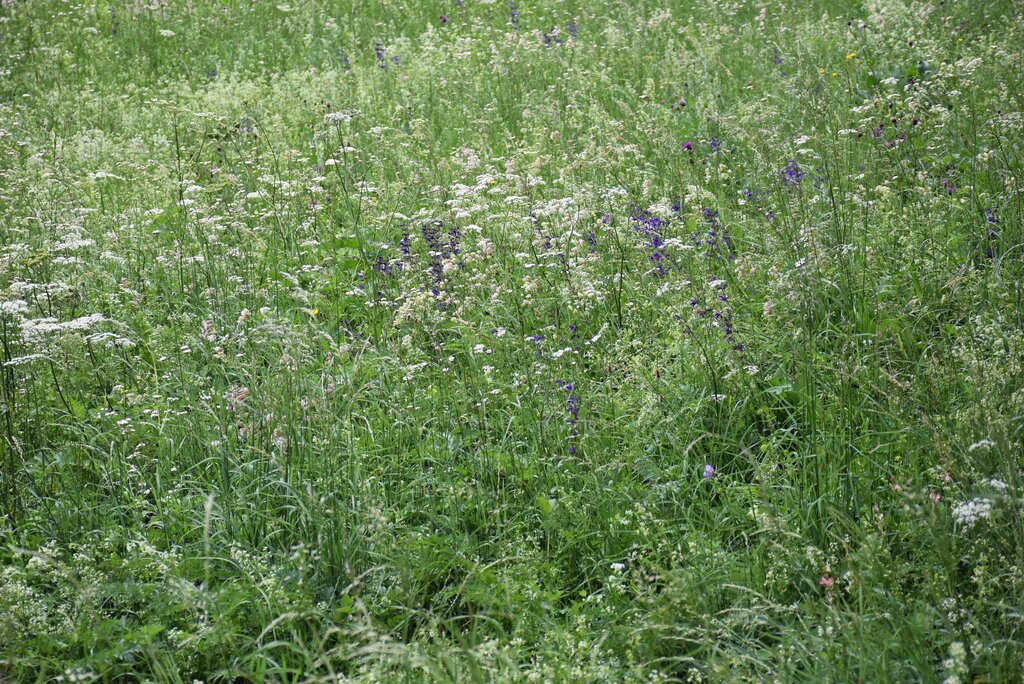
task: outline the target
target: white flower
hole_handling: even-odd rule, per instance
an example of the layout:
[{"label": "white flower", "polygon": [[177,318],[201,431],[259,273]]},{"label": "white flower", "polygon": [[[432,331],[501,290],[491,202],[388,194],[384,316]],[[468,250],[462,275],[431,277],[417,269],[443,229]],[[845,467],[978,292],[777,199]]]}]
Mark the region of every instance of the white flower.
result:
[{"label": "white flower", "polygon": [[980,520],[987,518],[991,515],[992,505],[988,499],[979,497],[962,502],[953,508],[952,514],[957,524],[961,526],[965,529],[969,529]]},{"label": "white flower", "polygon": [[348,113],[341,111],[330,113],[324,116],[323,121],[325,124],[350,123],[352,117]]},{"label": "white flower", "polygon": [[163,37],[167,37],[168,38],[173,37],[176,35],[174,31],[167,29],[159,29],[159,35]]},{"label": "white flower", "polygon": [[1008,484],[1003,481],[998,479],[991,479],[988,483],[990,487],[994,490],[999,493],[1005,493],[1008,488]]},{"label": "white flower", "polygon": [[27,312],[29,307],[26,301],[22,300],[13,300],[9,301],[0,302],[0,314],[19,315]]}]

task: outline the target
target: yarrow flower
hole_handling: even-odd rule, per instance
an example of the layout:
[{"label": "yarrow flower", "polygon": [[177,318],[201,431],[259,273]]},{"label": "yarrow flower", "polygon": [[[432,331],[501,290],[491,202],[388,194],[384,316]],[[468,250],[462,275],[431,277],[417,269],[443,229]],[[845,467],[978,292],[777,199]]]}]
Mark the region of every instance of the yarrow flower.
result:
[{"label": "yarrow flower", "polygon": [[955,522],[966,530],[971,528],[978,522],[989,517],[992,511],[992,502],[988,499],[979,497],[962,502],[956,505],[952,510],[952,514]]}]

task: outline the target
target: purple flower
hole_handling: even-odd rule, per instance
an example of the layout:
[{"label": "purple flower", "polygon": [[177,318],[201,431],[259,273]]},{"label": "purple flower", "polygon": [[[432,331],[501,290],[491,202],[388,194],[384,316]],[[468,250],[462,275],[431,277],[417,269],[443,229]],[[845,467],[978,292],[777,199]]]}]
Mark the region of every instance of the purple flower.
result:
[{"label": "purple flower", "polygon": [[794,187],[799,186],[806,174],[806,173],[802,171],[798,163],[794,158],[788,162],[786,167],[781,172],[784,182]]},{"label": "purple flower", "polygon": [[713,478],[717,470],[710,464],[706,464],[704,468],[703,476],[707,481]]},{"label": "purple flower", "polygon": [[448,23],[449,19],[447,15],[441,15],[439,19],[441,25],[444,25]]},{"label": "purple flower", "polygon": [[683,150],[687,152],[692,153],[693,149],[693,142],[691,141],[685,141],[682,146]]}]

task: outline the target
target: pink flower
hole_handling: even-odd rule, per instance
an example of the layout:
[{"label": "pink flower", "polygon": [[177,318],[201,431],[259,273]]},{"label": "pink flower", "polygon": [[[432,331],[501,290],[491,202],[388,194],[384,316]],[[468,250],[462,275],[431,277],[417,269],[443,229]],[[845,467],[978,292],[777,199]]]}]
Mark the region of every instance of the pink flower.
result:
[{"label": "pink flower", "polygon": [[819,585],[827,589],[831,588],[834,584],[834,579],[826,574],[821,577],[819,581]]}]

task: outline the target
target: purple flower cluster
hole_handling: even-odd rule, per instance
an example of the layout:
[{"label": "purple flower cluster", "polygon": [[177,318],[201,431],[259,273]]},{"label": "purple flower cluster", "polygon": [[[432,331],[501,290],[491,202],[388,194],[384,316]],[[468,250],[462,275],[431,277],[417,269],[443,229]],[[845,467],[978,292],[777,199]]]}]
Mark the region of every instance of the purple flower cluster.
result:
[{"label": "purple flower cluster", "polygon": [[664,230],[672,224],[670,220],[656,216],[632,202],[630,202],[630,219],[636,232],[643,236],[650,250],[648,258],[654,265],[654,274],[659,277],[665,277],[675,263],[675,259],[665,248]]},{"label": "purple flower cluster", "polygon": [[[461,229],[456,225],[448,225],[441,219],[423,221],[416,226],[404,225],[399,247],[400,256],[394,260],[389,261],[379,256],[374,263],[374,270],[382,275],[396,277],[400,272],[421,273],[425,279],[421,286],[430,289],[432,295],[437,299],[441,298],[448,285],[445,264],[454,259],[460,269],[464,264],[458,260],[461,249]],[[414,237],[417,226],[426,252],[424,260],[418,257]],[[425,264],[423,268],[417,269],[419,263]]]},{"label": "purple flower cluster", "polygon": [[728,304],[728,296],[725,291],[727,286],[724,280],[714,279],[709,282],[709,286],[715,289],[717,293],[709,305],[704,305],[700,299],[695,297],[689,301],[694,315],[697,319],[705,320],[713,323],[715,327],[719,327],[726,342],[736,351],[741,352],[745,351],[745,344],[738,342],[734,334],[733,319],[733,313]]},{"label": "purple flower cluster", "polygon": [[759,189],[750,190],[746,188],[743,192],[744,198],[749,202],[759,203],[763,200],[767,200],[770,194],[770,189],[759,190]]},{"label": "purple flower cluster", "polygon": [[704,228],[695,230],[691,238],[695,249],[705,249],[705,257],[716,260],[725,258],[731,260],[735,259],[733,252],[732,244],[727,227],[718,220],[718,212],[706,207],[703,211],[704,219]]},{"label": "purple flower cluster", "polygon": [[[433,294],[438,297],[440,293],[438,289],[444,278],[443,264],[445,260],[453,257],[457,258],[460,252],[461,231],[458,226],[454,225],[447,229],[443,220],[425,221],[421,226],[421,234],[426,245],[430,259],[429,264],[429,270],[432,274],[435,287]],[[460,268],[463,263],[459,262]]]},{"label": "purple flower cluster", "polygon": [[806,174],[801,168],[795,159],[791,159],[786,166],[782,169],[781,174],[783,182],[790,187],[797,188],[799,187]]},{"label": "purple flower cluster", "polygon": [[[581,405],[579,397],[576,391],[577,387],[575,383],[556,379],[556,385],[563,391],[568,393],[566,400],[566,421],[570,429],[572,439],[576,439],[579,435],[578,428],[579,414]],[[570,444],[569,451],[570,455],[575,455],[575,447]]]}]

